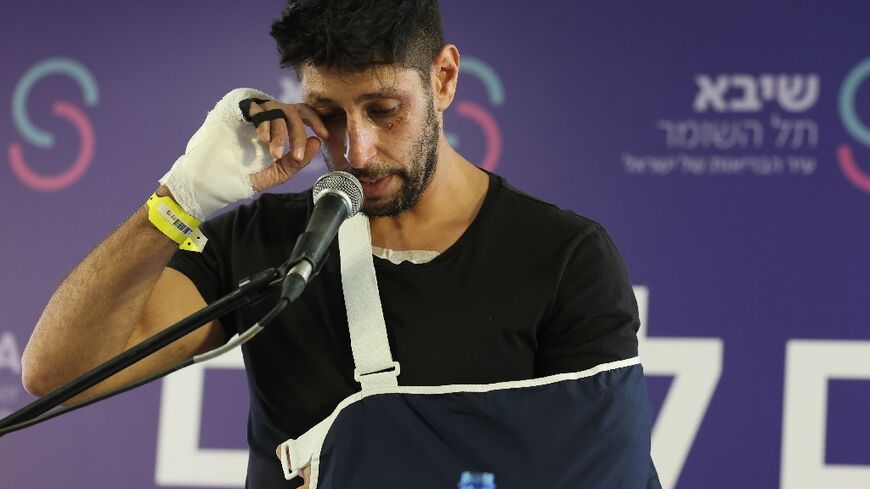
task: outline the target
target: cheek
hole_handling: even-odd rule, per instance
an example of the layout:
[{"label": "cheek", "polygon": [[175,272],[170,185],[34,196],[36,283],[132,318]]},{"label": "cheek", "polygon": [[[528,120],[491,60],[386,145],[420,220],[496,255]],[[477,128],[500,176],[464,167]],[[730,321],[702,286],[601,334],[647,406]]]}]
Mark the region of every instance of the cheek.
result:
[{"label": "cheek", "polygon": [[383,129],[377,133],[377,145],[379,154],[385,159],[389,161],[400,162],[404,162],[410,154],[414,141],[418,139],[418,134],[417,130],[405,124],[396,123],[392,127]]}]

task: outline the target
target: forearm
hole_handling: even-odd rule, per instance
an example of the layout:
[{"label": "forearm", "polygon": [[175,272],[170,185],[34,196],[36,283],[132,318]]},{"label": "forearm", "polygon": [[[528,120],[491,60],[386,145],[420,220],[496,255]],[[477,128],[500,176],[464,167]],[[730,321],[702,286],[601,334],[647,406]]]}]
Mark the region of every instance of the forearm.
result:
[{"label": "forearm", "polygon": [[39,320],[23,355],[23,379],[27,390],[39,395],[66,382],[124,350],[141,315],[144,305],[158,278],[178,246],[148,222],[148,209],[143,205],[123,224],[93,250],[63,281],[49,301]]},{"label": "forearm", "polygon": [[[165,267],[179,245],[148,222],[147,207],[143,206],[103,242],[65,279],[49,301],[24,352],[23,362],[23,381],[28,391],[40,395],[70,380],[206,305],[196,286],[186,276]],[[177,192],[179,206],[187,213],[201,221],[225,206],[285,182],[308,163],[318,153],[320,145],[316,137],[306,138],[303,122],[307,124],[321,137],[328,137],[324,124],[304,104],[251,103],[251,115],[278,107],[285,113],[293,131],[292,145],[303,157],[280,156],[288,139],[288,126],[283,117],[273,125],[268,120],[255,127],[241,111],[240,102],[250,97],[269,98],[265,93],[251,89],[236,89],[223,96],[188,143],[186,150],[162,179],[158,195],[168,195],[171,188]],[[88,395],[142,378],[216,346],[225,339],[219,322],[214,321],[206,327],[189,334],[89,391]],[[270,145],[277,160],[262,150]]]}]

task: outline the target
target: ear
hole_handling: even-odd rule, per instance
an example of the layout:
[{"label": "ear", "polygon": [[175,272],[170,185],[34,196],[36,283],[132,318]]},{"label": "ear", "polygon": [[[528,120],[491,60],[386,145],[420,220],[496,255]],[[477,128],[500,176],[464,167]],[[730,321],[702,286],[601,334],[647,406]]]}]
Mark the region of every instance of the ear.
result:
[{"label": "ear", "polygon": [[433,62],[432,71],[432,84],[436,110],[442,112],[450,106],[455,95],[458,79],[460,63],[460,55],[458,50],[454,44],[447,44],[441,49]]}]

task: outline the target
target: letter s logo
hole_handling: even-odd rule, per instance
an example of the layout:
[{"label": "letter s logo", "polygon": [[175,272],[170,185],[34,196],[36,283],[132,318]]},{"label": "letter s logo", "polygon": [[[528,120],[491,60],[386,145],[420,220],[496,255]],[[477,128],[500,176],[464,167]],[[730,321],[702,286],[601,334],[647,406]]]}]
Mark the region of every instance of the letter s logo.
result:
[{"label": "letter s logo", "polygon": [[[479,127],[483,133],[485,142],[485,150],[484,155],[478,165],[484,169],[492,171],[497,167],[501,156],[502,148],[501,132],[496,120],[485,108],[476,103],[460,99],[456,104],[456,111],[462,117],[469,119]],[[503,105],[505,97],[502,83],[497,73],[487,64],[477,58],[467,57],[462,59],[462,70],[478,78],[483,84],[486,90],[489,104],[497,107]],[[458,147],[458,136],[452,133],[445,134],[453,147]]]},{"label": "letter s logo", "polygon": [[[846,77],[841,88],[839,99],[839,111],[842,122],[846,129],[853,138],[864,145],[870,147],[870,128],[859,119],[855,105],[855,96],[861,84],[870,74],[870,58],[866,58],[853,68]],[[870,176],[857,165],[854,158],[851,146],[846,144],[840,144],[837,149],[837,156],[841,170],[849,181],[864,192],[870,193]]]},{"label": "letter s logo", "polygon": [[[64,75],[76,81],[83,93],[85,105],[93,107],[99,102],[99,96],[95,80],[89,70],[80,63],[72,59],[59,57],[47,59],[31,67],[19,80],[13,92],[12,107],[13,119],[16,127],[23,138],[32,145],[45,150],[54,147],[54,136],[36,127],[31,121],[27,113],[28,96],[34,85],[44,77],[56,74]],[[14,173],[21,182],[36,191],[49,192],[64,189],[78,181],[90,165],[94,154],[95,141],[93,128],[87,117],[77,106],[59,99],[52,105],[52,111],[56,116],[68,120],[76,129],[80,138],[80,147],[74,162],[64,171],[51,175],[46,175],[33,170],[25,159],[23,145],[16,143],[9,144],[8,151],[10,165]]]}]

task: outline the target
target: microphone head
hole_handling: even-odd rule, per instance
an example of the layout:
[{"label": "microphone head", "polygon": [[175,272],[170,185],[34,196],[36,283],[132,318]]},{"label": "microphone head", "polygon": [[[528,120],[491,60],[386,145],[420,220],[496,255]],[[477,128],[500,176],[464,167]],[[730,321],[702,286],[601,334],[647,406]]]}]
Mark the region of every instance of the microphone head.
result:
[{"label": "microphone head", "polygon": [[352,217],[358,213],[364,200],[362,187],[357,178],[347,172],[341,171],[333,171],[318,178],[313,187],[313,200],[316,205],[319,198],[329,193],[334,193],[343,197],[348,207],[348,213],[347,218]]}]

